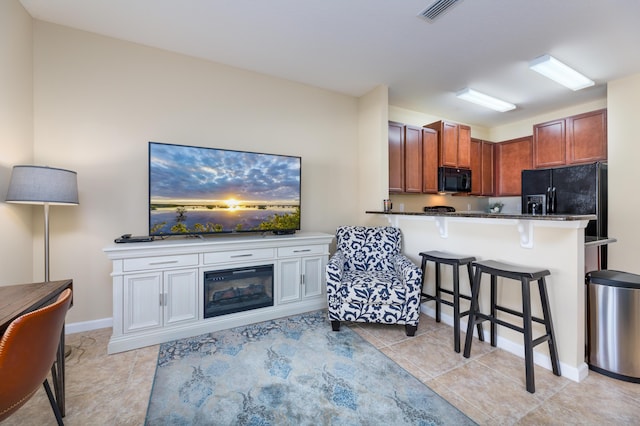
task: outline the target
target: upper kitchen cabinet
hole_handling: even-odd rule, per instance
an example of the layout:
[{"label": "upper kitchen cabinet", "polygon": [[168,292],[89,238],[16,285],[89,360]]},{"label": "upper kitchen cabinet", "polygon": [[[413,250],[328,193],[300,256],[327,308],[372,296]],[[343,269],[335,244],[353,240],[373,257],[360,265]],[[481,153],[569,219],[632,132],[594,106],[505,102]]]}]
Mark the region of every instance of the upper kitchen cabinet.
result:
[{"label": "upper kitchen cabinet", "polygon": [[470,127],[465,125],[444,121],[439,121],[423,126],[438,131],[439,147],[439,166],[453,167],[470,168],[471,166],[470,150],[471,134]]},{"label": "upper kitchen cabinet", "polygon": [[577,164],[606,160],[607,156],[607,109],[603,109],[534,125],[533,130],[533,168],[541,168]]},{"label": "upper kitchen cabinet", "polygon": [[404,192],[404,125],[401,123],[389,121],[388,126],[388,132],[389,150],[388,154],[389,168],[389,192],[396,193]]},{"label": "upper kitchen cabinet", "polygon": [[422,180],[423,168],[422,141],[422,128],[414,126],[405,125],[405,146],[404,150],[405,156],[405,182],[404,193],[421,193],[423,184]]},{"label": "upper kitchen cabinet", "polygon": [[523,170],[532,168],[532,136],[527,136],[495,144],[495,196],[517,196],[521,195],[521,175]]},{"label": "upper kitchen cabinet", "polygon": [[422,128],[422,165],[423,169],[422,182],[422,193],[438,193],[438,132],[429,128]]},{"label": "upper kitchen cabinet", "polygon": [[564,119],[533,125],[533,166],[537,168],[544,167],[550,167],[564,165],[566,162],[566,124]]},{"label": "upper kitchen cabinet", "polygon": [[470,152],[472,179],[472,186],[471,195],[489,196],[494,194],[494,143],[472,138],[470,141]]},{"label": "upper kitchen cabinet", "polygon": [[422,136],[423,130],[421,127],[406,125],[396,122],[388,122],[389,130],[389,193],[421,193],[423,186],[423,167]]},{"label": "upper kitchen cabinet", "polygon": [[567,119],[568,164],[589,163],[599,161],[603,161],[607,159],[607,110],[603,109],[574,116]]}]

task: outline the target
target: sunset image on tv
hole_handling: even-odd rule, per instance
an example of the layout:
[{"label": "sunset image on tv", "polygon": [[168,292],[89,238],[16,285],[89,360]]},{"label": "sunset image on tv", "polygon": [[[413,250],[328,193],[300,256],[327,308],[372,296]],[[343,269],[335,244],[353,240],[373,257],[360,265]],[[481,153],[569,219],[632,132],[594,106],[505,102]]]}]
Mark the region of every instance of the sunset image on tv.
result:
[{"label": "sunset image on tv", "polygon": [[177,145],[149,142],[149,235],[203,234],[210,233],[263,231],[286,232],[300,229],[300,191],[301,161],[299,157]]}]

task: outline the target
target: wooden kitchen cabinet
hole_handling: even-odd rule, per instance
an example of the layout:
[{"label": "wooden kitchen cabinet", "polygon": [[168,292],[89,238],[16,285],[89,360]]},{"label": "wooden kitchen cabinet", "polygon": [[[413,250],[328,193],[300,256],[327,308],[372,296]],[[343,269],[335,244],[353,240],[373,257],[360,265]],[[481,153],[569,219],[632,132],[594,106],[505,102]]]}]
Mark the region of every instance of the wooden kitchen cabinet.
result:
[{"label": "wooden kitchen cabinet", "polygon": [[471,136],[471,130],[470,126],[463,125],[459,125],[458,140],[458,166],[456,167],[470,168],[471,164],[470,148]]},{"label": "wooden kitchen cabinet", "polygon": [[603,161],[607,159],[607,110],[603,109],[574,116],[567,119],[567,135],[568,163],[572,164],[589,163],[599,161]]},{"label": "wooden kitchen cabinet", "polygon": [[423,169],[422,180],[422,193],[438,193],[438,132],[429,128],[422,128],[422,165]]},{"label": "wooden kitchen cabinet", "polygon": [[564,119],[534,125],[533,130],[533,167],[538,168],[560,166],[566,164],[566,124]]},{"label": "wooden kitchen cabinet", "polygon": [[389,123],[389,193],[421,193],[423,186],[423,169],[422,164],[423,160],[422,147],[422,128],[391,121]]},{"label": "wooden kitchen cabinet", "polygon": [[538,124],[533,126],[533,168],[542,168],[587,163],[606,160],[607,156],[607,109],[603,109]]},{"label": "wooden kitchen cabinet", "polygon": [[470,160],[472,175],[472,188],[471,195],[489,196],[494,194],[494,143],[472,138],[470,141]]},{"label": "wooden kitchen cabinet", "polygon": [[405,173],[405,182],[404,193],[421,193],[423,184],[422,180],[423,178],[422,131],[421,127],[405,125],[405,145],[404,149],[405,161],[404,167]]},{"label": "wooden kitchen cabinet", "polygon": [[531,169],[533,162],[532,137],[528,136],[495,144],[495,196],[517,196],[521,195],[521,178],[522,170]]},{"label": "wooden kitchen cabinet", "polygon": [[404,124],[396,122],[389,121],[388,126],[388,132],[389,150],[388,154],[389,170],[389,193],[402,193],[404,190]]},{"label": "wooden kitchen cabinet", "polygon": [[439,151],[439,166],[450,167],[470,168],[471,164],[470,152],[471,146],[471,130],[469,126],[459,124],[445,121],[439,121],[423,126],[438,131]]}]

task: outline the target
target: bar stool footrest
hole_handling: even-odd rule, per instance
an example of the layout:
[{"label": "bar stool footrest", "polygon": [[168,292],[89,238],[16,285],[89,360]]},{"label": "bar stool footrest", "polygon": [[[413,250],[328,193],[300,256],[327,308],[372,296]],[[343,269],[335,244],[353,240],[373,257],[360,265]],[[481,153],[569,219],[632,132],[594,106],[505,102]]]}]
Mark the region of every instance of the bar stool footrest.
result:
[{"label": "bar stool footrest", "polygon": [[[512,309],[497,305],[495,307],[496,310],[504,312],[521,318],[524,318],[524,316],[521,312],[512,310]],[[533,316],[531,317],[532,321],[545,325],[546,323],[544,319],[537,317]]]}]

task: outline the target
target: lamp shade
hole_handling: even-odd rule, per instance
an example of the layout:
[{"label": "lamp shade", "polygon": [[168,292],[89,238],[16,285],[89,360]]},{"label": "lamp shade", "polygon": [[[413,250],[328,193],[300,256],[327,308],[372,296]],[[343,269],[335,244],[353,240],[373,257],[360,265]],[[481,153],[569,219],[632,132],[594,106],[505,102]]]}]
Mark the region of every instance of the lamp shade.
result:
[{"label": "lamp shade", "polygon": [[79,204],[78,198],[77,179],[77,173],[73,171],[63,169],[39,166],[21,165],[13,166],[12,174],[6,199],[6,202],[12,203],[35,204],[70,205],[75,205]]}]

